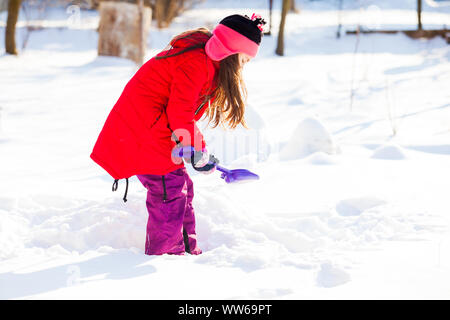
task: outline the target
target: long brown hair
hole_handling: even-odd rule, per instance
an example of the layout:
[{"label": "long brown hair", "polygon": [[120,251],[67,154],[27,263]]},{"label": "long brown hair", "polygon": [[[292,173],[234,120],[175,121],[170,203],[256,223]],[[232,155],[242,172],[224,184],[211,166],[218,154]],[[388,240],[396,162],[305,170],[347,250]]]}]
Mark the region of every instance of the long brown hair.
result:
[{"label": "long brown hair", "polygon": [[242,75],[242,67],[240,63],[238,54],[234,54],[220,61],[220,66],[217,81],[217,87],[214,93],[215,95],[215,99],[205,113],[213,127],[226,124],[232,129],[236,127],[240,124],[246,128],[247,128],[244,117],[245,111],[245,104],[247,96],[247,90]]},{"label": "long brown hair", "polygon": [[[215,79],[217,86],[214,90],[204,97],[204,103],[207,103],[211,97],[216,97],[206,110],[205,114],[208,119],[208,124],[212,124],[214,128],[221,124],[224,128],[226,124],[231,129],[235,128],[240,124],[247,128],[244,117],[245,109],[245,104],[247,96],[247,91],[242,74],[242,67],[240,63],[238,54],[234,54],[221,60],[219,69]],[[174,54],[170,54],[170,50],[174,45],[177,40],[184,39],[188,39],[193,33],[201,33],[208,36],[206,40],[213,35],[207,28],[197,28],[199,29],[190,30],[176,36],[170,41],[167,54],[158,56],[157,59],[167,58],[181,54],[185,52],[199,48],[204,48],[206,41],[200,44],[196,43]]]}]

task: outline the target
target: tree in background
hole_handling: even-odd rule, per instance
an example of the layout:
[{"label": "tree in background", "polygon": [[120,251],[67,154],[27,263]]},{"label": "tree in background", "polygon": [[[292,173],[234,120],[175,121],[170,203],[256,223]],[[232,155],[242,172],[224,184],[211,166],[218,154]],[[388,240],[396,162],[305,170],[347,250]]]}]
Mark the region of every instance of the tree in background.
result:
[{"label": "tree in background", "polygon": [[[144,5],[152,9],[152,19],[156,20],[158,28],[165,28],[169,26],[175,17],[176,17],[186,10],[190,8],[195,4],[206,0],[144,0]],[[85,7],[93,9],[97,9],[101,1],[106,1],[125,2],[137,4],[137,0],[73,0],[74,4],[79,4]]]},{"label": "tree in background", "polygon": [[21,4],[21,0],[9,0],[8,5],[8,12],[7,23],[5,33],[5,47],[6,53],[17,55],[18,54],[16,46],[15,35],[16,25],[18,18]]},{"label": "tree in background", "polygon": [[296,13],[300,13],[300,11],[296,6],[296,2],[295,0],[291,0],[290,11],[291,12]]},{"label": "tree in background", "polygon": [[146,31],[144,19],[144,0],[137,0],[138,8],[138,17],[139,39],[139,44],[138,53],[136,61],[139,66],[142,66],[144,62],[145,53],[146,49]]},{"label": "tree in background", "polygon": [[175,17],[179,15],[184,11],[192,7],[196,3],[203,1],[204,0],[154,0],[149,3],[153,9],[153,17],[157,22],[158,28],[164,28],[169,26]]},{"label": "tree in background", "polygon": [[422,11],[422,0],[417,0],[417,9],[418,25],[418,30],[422,30],[422,19],[421,15]]},{"label": "tree in background", "polygon": [[6,0],[0,0],[0,12],[5,11],[7,9],[8,1]]},{"label": "tree in background", "polygon": [[282,7],[281,18],[278,37],[276,52],[277,55],[283,56],[284,54],[284,33],[286,18],[288,12],[291,7],[291,0],[283,0]]},{"label": "tree in background", "polygon": [[137,0],[137,3],[131,3],[123,1],[101,1],[99,8],[99,12],[100,18],[98,32],[99,32],[98,45],[98,55],[103,56],[115,56],[129,59],[135,61],[138,65],[142,65],[144,61],[146,42],[151,22],[151,9],[144,6],[143,0]]},{"label": "tree in background", "polygon": [[154,5],[154,17],[157,22],[158,28],[163,28],[168,27],[174,18],[179,15],[181,8],[182,10],[183,1],[175,0],[155,0]]}]

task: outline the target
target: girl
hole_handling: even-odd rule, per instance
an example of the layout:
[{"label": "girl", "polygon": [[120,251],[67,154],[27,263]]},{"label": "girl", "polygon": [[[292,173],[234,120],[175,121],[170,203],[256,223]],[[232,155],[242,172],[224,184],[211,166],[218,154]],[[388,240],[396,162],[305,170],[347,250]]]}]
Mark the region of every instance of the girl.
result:
[{"label": "girl", "polygon": [[108,117],[94,147],[91,158],[114,178],[113,191],[117,189],[118,179],[128,178],[135,174],[148,191],[146,204],[149,213],[145,249],[147,255],[175,254],[201,254],[196,239],[194,210],[192,205],[193,195],[193,186],[182,161],[172,158],[173,147],[193,147],[196,155],[187,160],[194,169],[203,173],[212,173],[216,165],[208,161],[216,159],[209,156],[203,137],[195,122],[205,114],[212,125],[227,124],[231,129],[240,124],[244,125],[244,104],[246,92],[241,73],[242,66],[256,55],[261,41],[264,21],[260,16],[231,15],[223,19],[211,33],[205,28],[185,32],[173,38],[167,48],[144,64],[129,81]]}]

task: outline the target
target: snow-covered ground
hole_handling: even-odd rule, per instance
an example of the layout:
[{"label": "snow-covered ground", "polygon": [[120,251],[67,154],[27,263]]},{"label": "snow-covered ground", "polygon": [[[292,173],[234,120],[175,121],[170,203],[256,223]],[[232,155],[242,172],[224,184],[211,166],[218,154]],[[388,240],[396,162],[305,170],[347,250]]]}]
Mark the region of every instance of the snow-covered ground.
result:
[{"label": "snow-covered ground", "polygon": [[[0,55],[0,299],[45,298],[199,299],[347,299],[450,298],[450,46],[441,38],[414,41],[402,35],[345,36],[344,31],[355,28],[358,21],[366,21],[370,28],[415,28],[415,0],[389,1],[356,1],[346,4],[342,13],[343,33],[337,40],[337,1],[297,1],[302,13],[288,15],[285,58],[274,55],[276,37],[264,37],[259,55],[244,68],[249,93],[247,117],[251,130],[203,129],[209,147],[227,167],[249,169],[261,175],[260,181],[229,186],[216,174],[205,176],[192,173],[196,192],[194,200],[199,242],[204,252],[201,256],[147,256],[143,254],[146,221],[145,188],[132,177],[127,204],[122,203],[123,181],[119,186],[119,193],[111,193],[112,179],[88,157],[107,115],[137,67],[131,62],[120,58],[96,57],[98,13],[81,10],[80,23],[63,9],[55,9],[34,23],[46,25],[44,30],[31,32],[27,46],[18,57]],[[229,13],[268,13],[266,1],[214,1],[209,0],[178,17],[168,30],[152,30],[148,40],[148,58],[163,49],[173,35],[191,27],[213,26]],[[439,28],[450,23],[450,7],[430,7],[431,0],[424,2],[424,28]],[[17,36],[19,49],[26,34],[22,15]],[[5,13],[0,14],[0,43],[4,42]],[[276,5],[272,30],[276,35],[280,8]]]}]

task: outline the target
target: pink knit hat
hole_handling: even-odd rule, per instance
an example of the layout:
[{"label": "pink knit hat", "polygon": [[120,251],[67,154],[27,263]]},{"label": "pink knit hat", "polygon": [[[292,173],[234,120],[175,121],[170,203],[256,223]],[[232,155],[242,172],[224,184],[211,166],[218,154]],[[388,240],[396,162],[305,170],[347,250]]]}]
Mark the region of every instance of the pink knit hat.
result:
[{"label": "pink knit hat", "polygon": [[217,25],[213,31],[213,35],[206,44],[205,51],[210,58],[215,61],[219,61],[231,55],[238,53],[244,53],[252,57],[255,57],[258,51],[263,33],[263,26],[266,22],[258,15],[253,14],[252,18],[240,15],[234,15],[226,17]]}]

